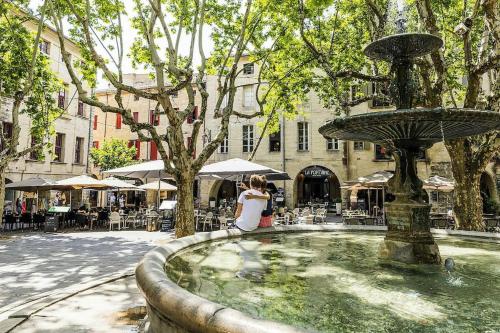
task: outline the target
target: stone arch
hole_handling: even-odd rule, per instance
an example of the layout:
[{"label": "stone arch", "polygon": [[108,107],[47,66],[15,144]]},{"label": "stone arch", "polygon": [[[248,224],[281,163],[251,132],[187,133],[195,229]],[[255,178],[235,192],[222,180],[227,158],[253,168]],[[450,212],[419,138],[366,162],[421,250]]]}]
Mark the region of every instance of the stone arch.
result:
[{"label": "stone arch", "polygon": [[294,179],[294,205],[305,204],[309,202],[328,202],[332,203],[336,200],[341,198],[340,181],[336,173],[326,166],[318,165],[312,165],[300,170]]},{"label": "stone arch", "polygon": [[235,182],[228,180],[216,180],[211,187],[209,193],[209,200],[214,197],[217,205],[220,199],[225,199],[227,200],[232,199],[232,200],[237,199],[236,196]]}]

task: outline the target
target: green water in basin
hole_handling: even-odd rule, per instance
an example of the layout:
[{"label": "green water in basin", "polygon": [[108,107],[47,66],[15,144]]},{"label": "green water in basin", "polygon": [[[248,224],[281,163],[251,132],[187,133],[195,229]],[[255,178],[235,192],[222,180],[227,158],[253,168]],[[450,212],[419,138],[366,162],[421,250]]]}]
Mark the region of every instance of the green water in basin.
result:
[{"label": "green water in basin", "polygon": [[309,233],[261,235],[208,243],[181,252],[166,263],[166,271],[171,280],[192,293],[256,317],[280,322],[314,331],[327,332],[500,332],[500,243],[452,238],[437,238],[442,258],[452,257],[457,265],[455,270],[450,276],[443,267],[390,265],[377,260],[378,245],[383,239],[383,235],[370,233],[329,233]]}]

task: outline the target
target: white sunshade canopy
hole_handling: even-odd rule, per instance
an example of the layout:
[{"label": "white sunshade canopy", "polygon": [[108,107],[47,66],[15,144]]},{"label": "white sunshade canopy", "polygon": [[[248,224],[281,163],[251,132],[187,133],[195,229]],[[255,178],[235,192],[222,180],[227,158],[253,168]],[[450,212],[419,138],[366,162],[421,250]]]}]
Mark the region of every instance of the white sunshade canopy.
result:
[{"label": "white sunshade canopy", "polygon": [[165,170],[164,164],[163,160],[152,160],[154,161],[149,161],[109,170],[102,172],[105,174],[121,176],[129,177],[134,178],[165,178],[170,176]]},{"label": "white sunshade canopy", "polygon": [[440,176],[435,175],[423,181],[424,185],[423,186],[424,189],[438,190],[445,191],[452,191],[454,188],[454,181]]},{"label": "white sunshade canopy", "polygon": [[163,181],[157,182],[159,181],[155,181],[137,187],[140,189],[147,190],[154,190],[159,191],[157,190],[164,191],[177,191],[177,187]]},{"label": "white sunshade canopy", "polygon": [[134,185],[120,179],[113,177],[110,177],[103,179],[102,182],[111,187],[115,189],[118,189],[122,191],[142,191],[138,187]]},{"label": "white sunshade canopy", "polygon": [[53,180],[37,177],[34,178],[31,178],[22,180],[17,182],[10,183],[5,185],[5,189],[17,190],[29,192],[37,191],[38,190],[49,189],[57,183]]},{"label": "white sunshade canopy", "polygon": [[231,176],[243,175],[262,174],[285,174],[284,172],[265,166],[245,160],[238,158],[235,158],[219,162],[218,162],[203,166],[197,176],[206,177],[212,177],[216,178],[218,177],[225,178]]},{"label": "white sunshade canopy", "polygon": [[79,176],[73,177],[61,180],[56,182],[56,186],[65,186],[70,187],[74,189],[101,189],[110,188],[112,187],[101,181],[86,175],[81,175]]},{"label": "white sunshade canopy", "polygon": [[378,187],[386,185],[389,179],[393,176],[393,172],[389,171],[379,171],[369,175],[356,178],[356,179],[345,182],[344,188],[348,188],[352,186],[362,186],[366,188],[379,186]]}]

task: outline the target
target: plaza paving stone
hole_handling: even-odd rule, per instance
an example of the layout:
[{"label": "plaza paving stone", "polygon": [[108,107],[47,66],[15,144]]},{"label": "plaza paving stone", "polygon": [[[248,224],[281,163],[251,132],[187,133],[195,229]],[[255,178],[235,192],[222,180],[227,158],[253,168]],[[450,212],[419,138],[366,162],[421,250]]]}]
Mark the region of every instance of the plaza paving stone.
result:
[{"label": "plaza paving stone", "polygon": [[[54,304],[34,314],[26,321],[14,329],[12,333],[68,333],[99,332],[114,333],[137,332],[139,323],[136,319],[145,315],[145,302],[136,285],[135,277],[127,277],[88,290]],[[130,308],[132,311],[127,312]]]},{"label": "plaza paving stone", "polygon": [[41,233],[28,233],[0,239],[0,285],[2,286],[0,294],[0,318],[12,307],[16,306],[45,294],[49,294],[70,286],[81,284],[120,272],[132,272],[136,265],[147,251],[172,239],[173,235],[169,233],[138,231],[118,231],[104,232],[84,232],[49,234]]}]

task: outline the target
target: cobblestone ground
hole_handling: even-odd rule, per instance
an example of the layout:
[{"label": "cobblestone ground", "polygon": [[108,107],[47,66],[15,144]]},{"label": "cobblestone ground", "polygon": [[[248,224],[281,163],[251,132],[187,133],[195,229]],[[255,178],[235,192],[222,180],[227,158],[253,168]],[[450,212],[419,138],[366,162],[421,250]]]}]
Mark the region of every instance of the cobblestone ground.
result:
[{"label": "cobblestone ground", "polygon": [[17,304],[41,294],[92,280],[115,273],[133,269],[147,251],[172,239],[172,234],[156,232],[151,233],[144,231],[114,231],[110,232],[88,232],[53,234],[29,233],[0,239],[0,313]]}]

